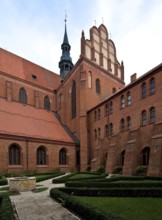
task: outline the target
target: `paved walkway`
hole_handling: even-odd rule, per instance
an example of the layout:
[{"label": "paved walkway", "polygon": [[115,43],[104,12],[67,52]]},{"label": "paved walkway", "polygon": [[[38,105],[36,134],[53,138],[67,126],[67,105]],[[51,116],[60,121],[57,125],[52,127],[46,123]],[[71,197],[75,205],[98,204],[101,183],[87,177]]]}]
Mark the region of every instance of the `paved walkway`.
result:
[{"label": "paved walkway", "polygon": [[44,181],[38,183],[39,185],[43,185],[40,187],[48,187],[48,190],[46,190],[42,192],[37,193],[33,193],[32,191],[25,192],[21,192],[20,195],[10,196],[10,198],[16,209],[18,215],[18,219],[21,220],[79,220],[79,218],[75,216],[66,209],[56,202],[49,197],[49,192],[51,188],[58,187],[64,187],[64,184],[52,184],[52,179]]}]

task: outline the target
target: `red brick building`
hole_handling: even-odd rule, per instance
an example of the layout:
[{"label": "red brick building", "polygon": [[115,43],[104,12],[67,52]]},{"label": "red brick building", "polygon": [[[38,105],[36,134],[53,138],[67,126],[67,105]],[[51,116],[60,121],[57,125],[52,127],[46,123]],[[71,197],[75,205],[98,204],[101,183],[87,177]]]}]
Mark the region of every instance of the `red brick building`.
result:
[{"label": "red brick building", "polygon": [[90,39],[85,39],[84,32],[82,32],[81,39],[81,52],[80,57],[74,67],[70,55],[70,47],[65,24],[65,35],[61,46],[62,54],[59,64],[60,70],[60,76],[37,65],[13,54],[5,50],[0,49],[0,137],[0,171],[18,172],[34,170],[41,172],[50,171],[58,168],[65,171],[69,171],[72,169],[86,170],[87,165],[91,165],[92,170],[96,170],[100,165],[104,165],[107,173],[114,173],[114,166],[123,166],[123,174],[133,174],[136,167],[140,165],[148,165],[148,175],[162,175],[162,103],[162,64],[156,67],[136,80],[136,73],[131,78],[131,83],[125,87],[124,78],[124,67],[123,62],[119,63],[117,59],[115,44],[109,37],[106,27],[102,24],[98,28],[93,26],[90,30]]}]

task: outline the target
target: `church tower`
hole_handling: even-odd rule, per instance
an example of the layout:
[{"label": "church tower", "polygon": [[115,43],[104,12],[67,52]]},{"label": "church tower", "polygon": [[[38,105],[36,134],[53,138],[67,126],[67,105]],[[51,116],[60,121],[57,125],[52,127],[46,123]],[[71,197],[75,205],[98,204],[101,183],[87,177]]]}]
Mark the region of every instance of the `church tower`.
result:
[{"label": "church tower", "polygon": [[61,46],[62,51],[62,55],[60,59],[59,65],[60,71],[60,75],[63,81],[68,74],[72,68],[73,66],[72,60],[70,56],[70,51],[71,47],[69,43],[67,34],[66,25],[66,21],[67,21],[65,17],[65,31],[62,45]]}]

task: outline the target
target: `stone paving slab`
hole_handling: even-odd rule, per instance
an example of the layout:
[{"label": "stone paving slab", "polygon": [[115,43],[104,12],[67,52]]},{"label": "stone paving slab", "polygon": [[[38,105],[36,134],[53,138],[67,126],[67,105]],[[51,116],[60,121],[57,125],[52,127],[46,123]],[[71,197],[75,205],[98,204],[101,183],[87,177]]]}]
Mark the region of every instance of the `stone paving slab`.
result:
[{"label": "stone paving slab", "polygon": [[[49,189],[42,192],[36,193],[30,192],[32,191],[25,192],[21,192],[21,194],[19,195],[10,196],[11,201],[14,205],[18,215],[19,220],[79,220],[79,218],[60,205],[60,204],[53,200],[49,197],[49,190],[55,186],[57,185],[50,183],[53,181],[51,180],[46,180],[48,181],[43,181],[38,184],[49,187]],[[62,185],[60,184],[60,186],[64,186]]]}]

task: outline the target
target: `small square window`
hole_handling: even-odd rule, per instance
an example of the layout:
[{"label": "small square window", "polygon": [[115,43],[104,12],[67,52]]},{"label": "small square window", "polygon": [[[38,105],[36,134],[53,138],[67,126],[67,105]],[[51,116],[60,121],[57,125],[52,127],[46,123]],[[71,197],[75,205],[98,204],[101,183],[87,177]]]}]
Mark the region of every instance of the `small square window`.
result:
[{"label": "small square window", "polygon": [[32,79],[35,80],[36,80],[37,76],[36,78],[36,75],[32,75]]}]

